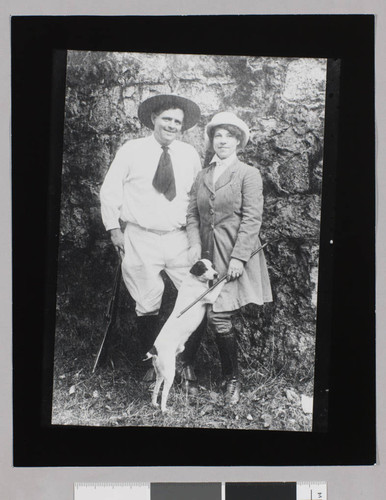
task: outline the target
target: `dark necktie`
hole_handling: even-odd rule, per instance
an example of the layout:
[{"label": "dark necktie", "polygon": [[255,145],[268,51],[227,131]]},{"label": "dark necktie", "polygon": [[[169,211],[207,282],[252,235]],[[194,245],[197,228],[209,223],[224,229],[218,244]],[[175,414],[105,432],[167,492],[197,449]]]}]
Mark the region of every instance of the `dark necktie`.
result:
[{"label": "dark necktie", "polygon": [[157,191],[163,194],[170,202],[174,199],[176,195],[176,191],[174,173],[172,164],[170,156],[168,152],[168,146],[162,146],[163,151],[160,157],[157,169],[153,179],[152,185]]}]

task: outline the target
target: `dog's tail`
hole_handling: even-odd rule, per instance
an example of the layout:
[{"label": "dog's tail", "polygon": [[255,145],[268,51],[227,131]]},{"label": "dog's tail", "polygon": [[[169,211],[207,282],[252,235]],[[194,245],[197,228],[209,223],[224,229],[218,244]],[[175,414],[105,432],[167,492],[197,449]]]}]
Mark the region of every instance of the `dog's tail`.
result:
[{"label": "dog's tail", "polygon": [[145,358],[144,357],[143,361],[146,361],[158,355],[158,352],[155,346],[153,345],[150,350],[146,353]]}]

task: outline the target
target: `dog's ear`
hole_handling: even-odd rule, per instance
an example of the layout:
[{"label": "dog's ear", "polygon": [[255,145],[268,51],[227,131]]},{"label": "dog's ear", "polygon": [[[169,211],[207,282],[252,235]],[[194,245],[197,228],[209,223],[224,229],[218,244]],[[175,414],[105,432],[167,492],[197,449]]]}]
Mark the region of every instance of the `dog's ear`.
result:
[{"label": "dog's ear", "polygon": [[194,264],[190,270],[190,273],[194,275],[195,276],[200,276],[204,274],[207,270],[205,263],[200,260]]},{"label": "dog's ear", "polygon": [[153,356],[157,356],[158,354],[157,348],[153,345],[149,351],[149,354]]}]

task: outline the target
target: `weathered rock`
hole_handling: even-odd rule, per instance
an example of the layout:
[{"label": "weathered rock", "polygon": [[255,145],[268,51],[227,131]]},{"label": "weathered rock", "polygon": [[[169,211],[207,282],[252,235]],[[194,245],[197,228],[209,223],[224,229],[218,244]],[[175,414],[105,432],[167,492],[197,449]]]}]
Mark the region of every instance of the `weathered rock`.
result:
[{"label": "weathered rock", "polygon": [[283,98],[287,101],[294,102],[306,102],[320,104],[320,101],[324,98],[326,81],[325,74],[325,62],[315,59],[299,59],[289,63],[287,70]]},{"label": "weathered rock", "polygon": [[[100,219],[99,189],[108,168],[119,146],[127,140],[147,135],[149,131],[139,122],[137,114],[138,106],[146,97],[160,93],[178,93],[195,100],[201,108],[202,116],[198,126],[184,134],[182,139],[194,145],[205,163],[209,158],[204,148],[204,129],[213,114],[222,110],[231,110],[247,122],[251,130],[250,142],[240,156],[242,160],[259,169],[264,183],[265,205],[261,237],[264,242],[279,236],[279,241],[267,247],[266,253],[275,301],[262,307],[246,306],[235,320],[239,333],[240,361],[256,368],[263,366],[267,370],[281,370],[292,378],[312,376],[315,342],[316,302],[323,149],[325,61],[314,59],[266,58],[128,53],[82,52],[69,51],[68,56],[62,183],[62,199],[57,300],[59,336],[63,325],[67,325],[77,335],[85,335],[93,349],[103,332],[103,313],[111,291],[116,255]],[[119,316],[121,337],[134,358],[137,354],[137,337],[134,324],[134,305],[122,284]],[[197,366],[219,372],[218,354],[213,340],[209,336],[203,343]],[[165,277],[166,288],[161,315],[166,318],[175,300],[176,290]]]}]

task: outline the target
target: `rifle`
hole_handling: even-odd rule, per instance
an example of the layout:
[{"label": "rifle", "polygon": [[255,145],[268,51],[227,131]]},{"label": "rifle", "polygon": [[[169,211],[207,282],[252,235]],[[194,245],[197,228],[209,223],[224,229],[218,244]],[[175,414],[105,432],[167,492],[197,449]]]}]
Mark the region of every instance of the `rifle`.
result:
[{"label": "rifle", "polygon": [[120,283],[122,274],[121,267],[121,260],[119,257],[119,261],[116,269],[112,292],[110,299],[108,303],[106,311],[104,316],[107,321],[107,326],[93,366],[92,373],[94,373],[98,364],[107,338],[110,334],[113,327],[115,323],[118,306],[119,293],[120,287]]},{"label": "rifle", "polygon": [[[209,288],[189,305],[182,310],[177,316],[177,318],[181,317],[181,316],[197,303],[223,281],[227,278],[227,275],[223,275],[220,279],[219,278],[213,286]],[[259,252],[269,244],[276,242],[279,238],[276,239],[265,243],[258,248],[252,252],[250,258],[251,258],[256,254]]]}]

